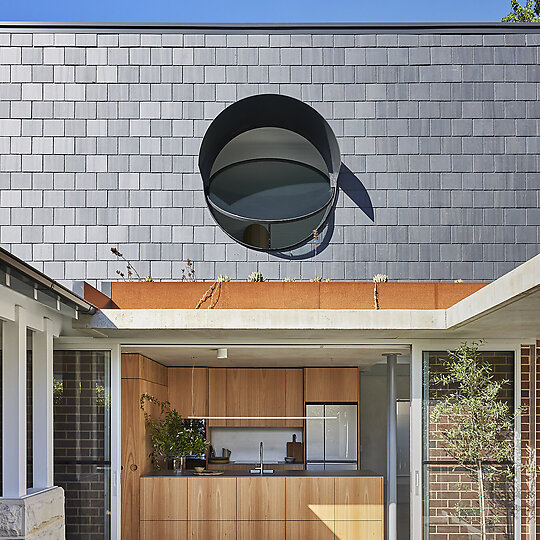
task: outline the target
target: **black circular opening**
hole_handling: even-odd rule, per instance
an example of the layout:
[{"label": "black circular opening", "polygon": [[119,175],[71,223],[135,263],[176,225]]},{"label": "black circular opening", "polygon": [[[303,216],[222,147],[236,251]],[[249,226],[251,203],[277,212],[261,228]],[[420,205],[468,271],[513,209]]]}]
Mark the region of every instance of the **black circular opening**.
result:
[{"label": "black circular opening", "polygon": [[210,125],[203,140],[199,156],[199,165],[203,180],[206,199],[213,216],[224,231],[237,241],[254,249],[269,250],[284,250],[298,245],[313,237],[313,231],[322,227],[332,207],[336,192],[337,177],[341,163],[338,144],[330,127],[320,114],[305,104],[290,97],[274,95],[260,95],[244,99],[225,109]]}]

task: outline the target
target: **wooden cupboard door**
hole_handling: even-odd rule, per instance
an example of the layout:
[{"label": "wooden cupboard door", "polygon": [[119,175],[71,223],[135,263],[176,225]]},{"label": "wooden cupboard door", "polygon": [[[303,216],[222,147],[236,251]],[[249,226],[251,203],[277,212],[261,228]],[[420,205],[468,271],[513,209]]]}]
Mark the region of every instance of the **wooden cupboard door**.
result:
[{"label": "wooden cupboard door", "polygon": [[299,477],[286,477],[286,520],[315,521],[334,521],[334,478],[329,478],[317,477],[313,478]]},{"label": "wooden cupboard door", "polygon": [[[227,416],[270,416],[265,401],[270,393],[267,388],[263,379],[263,373],[267,371],[274,371],[257,368],[248,368],[242,369],[232,368],[227,370]],[[227,420],[227,426],[253,427],[264,426],[272,424],[272,422],[254,419],[255,420]],[[273,377],[269,374],[267,383],[272,384]],[[271,403],[275,403],[273,397]]]},{"label": "wooden cupboard door", "polygon": [[363,477],[353,478],[337,477],[335,480],[335,520],[383,520],[384,516],[383,483],[383,479],[375,477]]},{"label": "wooden cupboard door", "polygon": [[[141,531],[140,540],[188,540],[188,526],[187,521],[141,521]],[[134,540],[137,537],[127,537]]]},{"label": "wooden cupboard door", "polygon": [[357,368],[306,368],[304,374],[304,396],[306,402],[358,402],[359,396],[359,374]]},{"label": "wooden cupboard door", "polygon": [[188,524],[188,536],[190,540],[236,540],[236,521],[190,521]]},{"label": "wooden cupboard door", "polygon": [[142,355],[139,355],[140,359],[140,378],[144,380],[152,382],[160,385],[167,386],[168,384],[168,368]]},{"label": "wooden cupboard door", "polygon": [[384,530],[383,521],[334,521],[334,530],[336,540],[384,540]]},{"label": "wooden cupboard door", "polygon": [[[209,368],[208,373],[208,394],[209,398],[208,409],[209,416],[227,416],[228,412],[227,411],[227,368]],[[223,426],[227,426],[227,420],[208,420],[208,427]]]},{"label": "wooden cupboard door", "polygon": [[187,510],[188,506],[187,493],[187,478],[169,477],[146,477],[140,479],[140,520],[187,520]]},{"label": "wooden cupboard door", "polygon": [[[259,382],[257,376],[257,369],[232,368],[227,370],[227,416],[232,417],[259,416]],[[246,420],[232,419],[227,421],[227,426],[240,427],[253,426],[257,425],[256,421]]]},{"label": "wooden cupboard door", "polygon": [[[286,386],[285,369],[273,368],[275,369],[258,369],[257,375],[259,387],[259,415],[264,417],[271,416],[282,417],[286,415]],[[264,420],[257,423],[258,425],[268,427],[281,427],[285,424],[285,420]]]},{"label": "wooden cupboard door", "polygon": [[[328,521],[286,521],[286,540],[334,540],[333,526],[334,522],[332,520]],[[357,540],[364,540],[360,536]]]},{"label": "wooden cupboard door", "polygon": [[285,478],[243,477],[237,478],[237,519],[254,521],[259,520],[285,520]]},{"label": "wooden cupboard door", "polygon": [[188,478],[188,519],[196,521],[213,520],[236,520],[236,478]]},{"label": "wooden cupboard door", "polygon": [[121,378],[140,379],[144,380],[165,386],[168,384],[168,371],[166,367],[154,361],[149,358],[137,353],[122,353],[121,358]]},{"label": "wooden cupboard door", "polygon": [[237,540],[284,540],[286,536],[285,529],[285,521],[237,521]]},{"label": "wooden cupboard door", "polygon": [[140,378],[139,359],[140,355],[137,353],[121,353],[121,379],[128,378],[136,379]]},{"label": "wooden cupboard door", "polygon": [[176,409],[183,418],[187,418],[190,416],[208,416],[208,368],[174,367],[168,369],[168,399],[172,407]]},{"label": "wooden cupboard door", "polygon": [[[285,371],[285,416],[291,416],[300,417],[304,416],[304,401],[303,368],[287,368]],[[303,420],[286,420],[283,425],[287,427],[303,427]]]},{"label": "wooden cupboard door", "polygon": [[[136,379],[121,379],[122,405],[121,412],[122,429],[121,436],[121,462],[122,466],[121,477],[121,504],[122,508],[121,519],[121,528],[123,536],[129,538],[139,538],[139,482],[142,465],[142,460],[146,458],[141,455],[141,449],[144,445],[144,424],[141,418],[142,414],[139,407],[134,405],[140,397],[140,381]],[[132,403],[132,406],[127,407],[125,403]]]}]

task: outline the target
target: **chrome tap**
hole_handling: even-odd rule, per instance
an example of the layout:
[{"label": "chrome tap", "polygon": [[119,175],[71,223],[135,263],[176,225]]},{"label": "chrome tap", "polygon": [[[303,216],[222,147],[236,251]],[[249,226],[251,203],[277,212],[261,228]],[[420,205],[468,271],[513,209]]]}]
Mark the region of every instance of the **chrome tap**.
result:
[{"label": "chrome tap", "polygon": [[258,474],[262,475],[264,474],[263,467],[263,443],[261,440],[260,445],[259,451],[260,455],[260,462],[259,466],[255,467],[255,468],[252,472],[258,471]]}]

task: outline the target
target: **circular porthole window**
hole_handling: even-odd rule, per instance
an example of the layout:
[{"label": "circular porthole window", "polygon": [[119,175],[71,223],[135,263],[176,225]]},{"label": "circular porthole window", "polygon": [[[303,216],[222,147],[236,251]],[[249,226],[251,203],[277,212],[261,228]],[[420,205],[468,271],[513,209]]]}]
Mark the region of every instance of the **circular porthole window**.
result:
[{"label": "circular porthole window", "polygon": [[337,179],[341,162],[338,144],[333,131],[321,115],[309,106],[293,98],[277,95],[258,95],[241,100],[221,112],[210,125],[202,142],[199,158],[199,166],[203,181],[206,200],[212,215],[224,231],[238,242],[251,248],[263,250],[283,250],[297,246],[312,238],[314,230],[322,227],[332,209],[337,190]]}]

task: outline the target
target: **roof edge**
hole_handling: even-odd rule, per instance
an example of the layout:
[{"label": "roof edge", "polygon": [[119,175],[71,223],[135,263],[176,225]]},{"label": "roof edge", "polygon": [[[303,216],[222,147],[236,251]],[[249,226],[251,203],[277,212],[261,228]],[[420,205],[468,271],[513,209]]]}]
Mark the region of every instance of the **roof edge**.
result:
[{"label": "roof edge", "polygon": [[382,33],[427,34],[439,33],[444,34],[465,34],[536,33],[540,33],[540,25],[536,23],[470,22],[443,22],[423,23],[419,22],[403,23],[330,23],[202,23],[122,22],[55,22],[33,21],[6,21],[0,23],[0,31],[30,31],[43,32],[47,31],[68,32],[72,31],[87,32],[99,31],[106,33],[120,32],[124,33],[136,31],[143,33],[161,32],[166,33],[182,32],[187,33],[276,33],[285,31],[289,33],[338,33],[342,34],[359,33]]},{"label": "roof edge", "polygon": [[65,300],[72,302],[78,306],[80,313],[93,314],[96,312],[95,306],[56,281],[50,278],[42,272],[15,256],[0,246],[0,261],[17,270],[32,280],[34,280],[55,293]]}]

